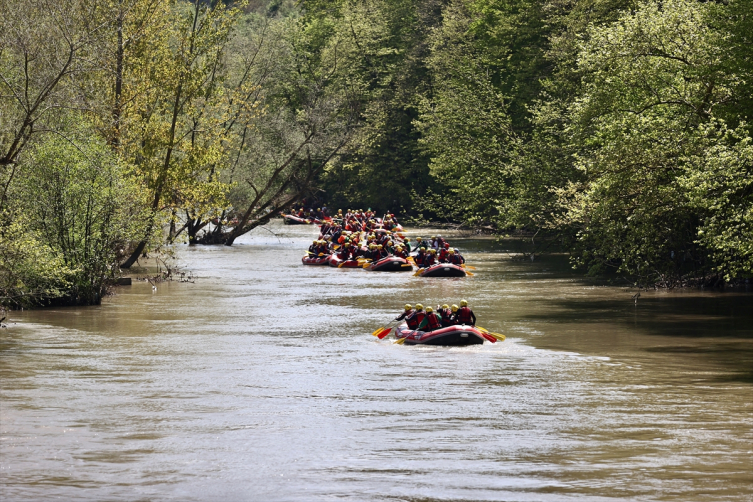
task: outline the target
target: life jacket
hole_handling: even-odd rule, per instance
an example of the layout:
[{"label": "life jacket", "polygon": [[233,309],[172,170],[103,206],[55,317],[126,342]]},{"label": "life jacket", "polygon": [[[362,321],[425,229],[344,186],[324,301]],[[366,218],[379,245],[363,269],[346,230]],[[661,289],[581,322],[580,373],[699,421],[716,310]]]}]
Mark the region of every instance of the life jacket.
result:
[{"label": "life jacket", "polygon": [[424,266],[427,268],[435,264],[436,264],[436,260],[433,254],[427,254],[425,259],[424,262]]},{"label": "life jacket", "polygon": [[449,256],[449,262],[458,266],[462,264],[462,262],[459,256],[460,255],[454,254]]},{"label": "life jacket", "polygon": [[454,324],[453,315],[452,311],[448,308],[449,309],[441,309],[440,311],[442,326],[450,326]]},{"label": "life jacket", "polygon": [[438,261],[442,262],[445,261],[448,255],[446,249],[441,249],[438,256]]},{"label": "life jacket", "polygon": [[441,327],[441,324],[439,319],[437,315],[433,313],[432,313],[428,315],[427,320],[427,326],[426,324],[427,331],[431,331],[437,329]]},{"label": "life jacket", "polygon": [[424,310],[420,311],[416,311],[406,318],[407,325],[409,329],[415,330],[423,320],[426,314]]},{"label": "life jacket", "polygon": [[457,313],[457,317],[460,324],[468,325],[472,323],[472,310],[468,307],[461,307]]}]

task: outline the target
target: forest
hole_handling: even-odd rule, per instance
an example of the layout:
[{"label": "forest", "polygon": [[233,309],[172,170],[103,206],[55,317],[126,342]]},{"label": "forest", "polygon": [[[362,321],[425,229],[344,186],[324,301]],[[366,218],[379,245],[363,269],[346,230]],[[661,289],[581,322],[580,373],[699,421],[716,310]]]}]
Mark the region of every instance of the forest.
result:
[{"label": "forest", "polygon": [[472,230],[548,240],[569,253],[573,266],[590,275],[625,278],[636,286],[716,285],[753,278],[753,62],[753,2],[746,0],[227,0],[0,0],[0,304],[12,308],[65,304],[98,304],[116,279],[147,253],[156,253],[176,243],[226,245],[304,199],[325,201],[330,208],[370,208],[410,216],[414,222],[444,222]]}]

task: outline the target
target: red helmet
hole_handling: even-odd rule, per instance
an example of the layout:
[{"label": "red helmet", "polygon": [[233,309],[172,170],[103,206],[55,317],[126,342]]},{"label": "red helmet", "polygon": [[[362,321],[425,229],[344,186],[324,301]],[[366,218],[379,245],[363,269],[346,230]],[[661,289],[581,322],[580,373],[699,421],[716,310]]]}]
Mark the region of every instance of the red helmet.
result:
[{"label": "red helmet", "polygon": [[449,249],[449,243],[445,243],[444,246],[445,249]]}]

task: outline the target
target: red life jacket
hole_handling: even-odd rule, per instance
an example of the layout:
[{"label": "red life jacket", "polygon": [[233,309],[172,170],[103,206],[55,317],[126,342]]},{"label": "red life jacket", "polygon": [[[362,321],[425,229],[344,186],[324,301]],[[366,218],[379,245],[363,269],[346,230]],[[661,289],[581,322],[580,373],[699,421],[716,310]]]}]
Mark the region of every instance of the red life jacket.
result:
[{"label": "red life jacket", "polygon": [[416,311],[408,317],[406,319],[407,324],[409,328],[413,330],[417,329],[418,325],[422,322],[425,316],[426,315],[424,311]]},{"label": "red life jacket", "polygon": [[469,307],[461,307],[457,313],[458,320],[460,324],[464,324],[468,325],[472,323],[472,315],[471,317],[472,312]]},{"label": "red life jacket", "polygon": [[427,319],[427,323],[426,327],[428,331],[431,331],[437,329],[441,327],[441,324],[439,319],[437,315],[433,313],[432,313],[428,315]]}]

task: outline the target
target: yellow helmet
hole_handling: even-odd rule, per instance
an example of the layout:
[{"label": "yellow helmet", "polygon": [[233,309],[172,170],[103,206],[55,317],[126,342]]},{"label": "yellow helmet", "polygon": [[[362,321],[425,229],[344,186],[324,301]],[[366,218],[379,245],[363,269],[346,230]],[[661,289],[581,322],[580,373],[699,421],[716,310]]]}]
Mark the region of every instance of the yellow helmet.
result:
[{"label": "yellow helmet", "polygon": [[418,242],[422,241],[422,238],[421,237],[417,237],[416,239]]},{"label": "yellow helmet", "polygon": [[393,243],[391,240],[387,242],[388,247],[389,246],[393,245]]},{"label": "yellow helmet", "polygon": [[407,311],[412,309],[412,306],[410,304],[406,304],[404,307],[405,310]]},{"label": "yellow helmet", "polygon": [[431,313],[433,312],[433,308],[431,306],[427,306],[429,307],[426,307],[426,311],[427,313]]},{"label": "yellow helmet", "polygon": [[436,252],[436,249],[431,249],[428,251],[432,254],[436,254],[437,250]]},{"label": "yellow helmet", "polygon": [[416,310],[419,311],[423,310],[423,305],[419,303],[420,304],[416,304]]},{"label": "yellow helmet", "polygon": [[454,303],[451,307],[452,312],[457,312],[458,308],[459,307],[455,304]]},{"label": "yellow helmet", "polygon": [[450,249],[448,252],[448,254],[452,255],[456,254],[455,253],[454,249]]},{"label": "yellow helmet", "polygon": [[468,304],[467,300],[463,299],[460,303],[461,307],[467,307],[468,305]]},{"label": "yellow helmet", "polygon": [[442,307],[442,309],[446,309],[449,308],[448,304],[443,304]]}]

